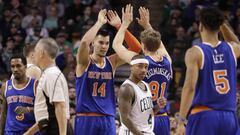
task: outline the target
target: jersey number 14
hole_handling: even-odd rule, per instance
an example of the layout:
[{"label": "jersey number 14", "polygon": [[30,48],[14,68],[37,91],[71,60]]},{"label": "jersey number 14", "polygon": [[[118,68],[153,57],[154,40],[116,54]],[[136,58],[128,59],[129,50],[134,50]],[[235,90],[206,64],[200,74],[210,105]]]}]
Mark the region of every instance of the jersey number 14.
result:
[{"label": "jersey number 14", "polygon": [[101,85],[99,86],[98,87],[98,82],[94,82],[93,87],[92,97],[93,95],[94,97],[98,95],[98,93],[99,93],[101,97],[105,97],[106,95],[105,91],[106,87],[106,83],[99,84]]}]

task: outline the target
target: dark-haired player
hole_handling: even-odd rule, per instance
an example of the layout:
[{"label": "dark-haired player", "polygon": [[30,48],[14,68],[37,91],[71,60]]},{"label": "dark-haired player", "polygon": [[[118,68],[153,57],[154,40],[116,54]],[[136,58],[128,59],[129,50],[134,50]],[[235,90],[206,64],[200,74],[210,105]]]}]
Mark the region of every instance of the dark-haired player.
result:
[{"label": "dark-haired player", "polygon": [[[161,41],[161,37],[160,33],[152,29],[149,20],[149,13],[147,9],[141,7],[139,10],[140,15],[140,19],[138,21],[145,29],[141,34],[140,40],[143,45],[143,50],[145,57],[149,63],[148,72],[144,80],[146,82],[149,84],[152,95],[153,103],[156,107],[158,97],[159,98],[166,99],[167,95],[167,91],[170,83],[172,79],[172,74],[171,59],[166,50],[162,42]],[[131,60],[136,54],[135,52],[129,51],[122,45],[124,35],[128,27],[133,19],[132,15],[127,12],[123,14],[122,20],[123,22],[117,34],[114,39],[113,43],[113,47],[115,51],[119,56],[123,60],[129,64]],[[157,135],[170,135],[170,123],[166,107],[164,107],[157,112],[154,116],[154,133]]]},{"label": "dark-haired player", "polygon": [[[7,81],[5,85],[2,86],[1,95],[2,95],[4,99],[2,108],[1,112],[1,123],[0,125],[1,129],[0,133],[6,135],[21,135],[25,132],[35,123],[35,119],[33,111],[35,96],[36,80],[28,77],[27,76],[26,74],[27,62],[25,57],[20,55],[15,55],[17,56],[13,56],[10,60],[11,68],[14,78],[12,79]],[[3,129],[3,128],[5,124],[5,129]]]},{"label": "dark-haired player", "polygon": [[[235,113],[236,109],[236,69],[237,63],[236,58],[240,57],[240,48],[237,37],[231,42],[220,41],[218,37],[218,33],[224,22],[224,17],[218,9],[212,8],[204,8],[200,14],[200,22],[199,29],[203,43],[194,46],[188,50],[185,57],[185,61],[187,68],[185,81],[182,94],[180,112],[178,119],[177,135],[185,135],[185,129],[184,125],[187,121],[186,118],[189,111],[188,121],[186,129],[186,135],[235,135],[237,131],[238,127],[237,121]],[[222,30],[223,34],[226,41],[229,41],[229,36],[231,39],[231,32]]]},{"label": "dark-haired player", "polygon": [[[33,42],[33,43],[26,44],[23,49],[23,54],[26,58],[27,60],[27,64],[26,75],[29,77],[34,78],[38,80],[40,77],[42,72],[41,69],[34,64],[34,52],[35,44],[37,44]],[[13,75],[10,77],[13,78]]]},{"label": "dark-haired player", "polygon": [[[116,54],[106,57],[107,52],[109,47],[109,35],[107,31],[100,29],[107,21],[106,10],[101,10],[98,15],[98,19],[92,28],[89,29],[82,39],[80,43],[77,56],[77,64],[76,73],[77,77],[76,82],[76,95],[77,99],[75,125],[75,131],[74,131],[76,135],[86,135],[84,134],[93,135],[99,134],[104,135],[116,135],[115,118],[115,112],[116,108],[115,101],[114,88],[113,75],[115,71],[116,67],[124,63]],[[119,25],[120,18],[115,14],[110,13],[110,24],[116,24],[118,27]],[[93,47],[93,53],[89,55],[89,47],[91,43]],[[126,8],[130,11],[130,5]]]},{"label": "dark-haired player", "polygon": [[132,58],[132,59],[130,63],[131,67],[131,72],[129,78],[125,80],[120,89],[119,93],[119,97],[118,99],[121,122],[121,126],[120,128],[119,135],[142,135],[144,134],[153,135],[153,127],[154,121],[153,114],[153,110],[152,95],[148,84],[145,82],[143,80],[147,74],[149,62],[148,61],[145,57],[144,55],[137,55]]}]

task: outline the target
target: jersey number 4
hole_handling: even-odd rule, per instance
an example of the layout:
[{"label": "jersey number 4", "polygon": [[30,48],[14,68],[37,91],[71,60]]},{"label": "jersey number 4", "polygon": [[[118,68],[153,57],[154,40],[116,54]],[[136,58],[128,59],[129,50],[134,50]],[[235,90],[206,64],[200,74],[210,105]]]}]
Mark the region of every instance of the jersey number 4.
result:
[{"label": "jersey number 4", "polygon": [[[156,81],[151,81],[149,84],[152,95],[152,100],[155,101],[158,99],[159,91],[159,83]],[[163,97],[165,92],[166,86],[166,82],[163,82],[160,87],[161,87],[161,92],[160,97]]]},{"label": "jersey number 4", "polygon": [[92,96],[97,96],[99,92],[101,97],[105,97],[106,93],[105,94],[106,83],[102,83],[99,88],[98,86],[98,82],[95,82],[93,85],[93,89]]},{"label": "jersey number 4", "polygon": [[215,87],[216,87],[216,91],[220,94],[224,94],[228,93],[228,92],[230,89],[229,82],[227,78],[226,79],[227,75],[227,70],[214,70],[213,72]]}]

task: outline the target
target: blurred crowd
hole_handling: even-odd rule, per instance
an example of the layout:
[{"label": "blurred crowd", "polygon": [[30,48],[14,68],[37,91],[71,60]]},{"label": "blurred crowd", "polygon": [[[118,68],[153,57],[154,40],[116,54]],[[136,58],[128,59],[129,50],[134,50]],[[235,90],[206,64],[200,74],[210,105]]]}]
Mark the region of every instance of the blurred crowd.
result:
[{"label": "blurred crowd", "polygon": [[[21,52],[23,47],[27,43],[35,42],[44,37],[51,37],[55,38],[60,48],[59,54],[55,62],[62,71],[67,79],[69,88],[70,110],[71,114],[74,118],[75,110],[75,70],[76,62],[75,55],[82,35],[95,23],[97,15],[100,9],[104,8],[117,10],[120,15],[121,8],[127,3],[132,3],[134,7],[138,7],[144,4],[148,7],[152,6],[145,0],[133,0],[135,1],[125,0],[118,1],[110,0],[0,0],[0,81],[1,83],[7,80],[11,74],[9,60],[13,54]],[[161,21],[156,23],[160,24],[156,29],[160,31],[162,36],[162,40],[173,60],[173,65],[174,79],[168,93],[168,100],[170,101],[168,104],[171,126],[173,133],[176,126],[176,121],[174,117],[179,110],[181,97],[181,92],[184,80],[185,71],[184,56],[187,49],[193,45],[202,42],[198,31],[199,15],[201,9],[205,6],[214,6],[219,7],[222,11],[238,37],[240,37],[240,0],[163,0],[163,3],[161,11]],[[237,88],[240,89],[240,69],[238,66],[238,84]],[[117,82],[115,86],[116,96],[121,82]],[[110,27],[106,27],[111,31],[113,36],[116,30]],[[116,125],[119,126],[119,117],[116,121]],[[237,111],[240,118],[240,106]],[[136,32],[137,30],[133,28],[132,33]]]}]

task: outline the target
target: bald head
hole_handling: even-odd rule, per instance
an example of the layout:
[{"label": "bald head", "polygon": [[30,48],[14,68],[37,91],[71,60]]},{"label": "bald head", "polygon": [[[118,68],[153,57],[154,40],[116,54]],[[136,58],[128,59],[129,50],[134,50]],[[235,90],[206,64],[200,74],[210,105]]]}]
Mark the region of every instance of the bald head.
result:
[{"label": "bald head", "polygon": [[52,59],[55,59],[58,53],[59,49],[59,48],[55,40],[51,38],[42,38],[42,40],[41,38],[37,44],[37,46],[38,46],[44,49],[47,53]]}]

